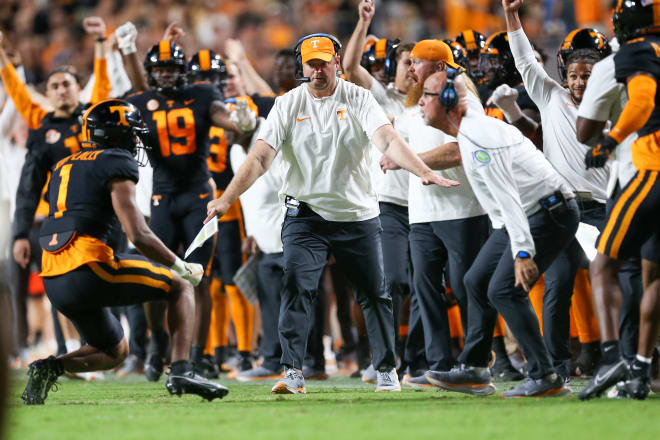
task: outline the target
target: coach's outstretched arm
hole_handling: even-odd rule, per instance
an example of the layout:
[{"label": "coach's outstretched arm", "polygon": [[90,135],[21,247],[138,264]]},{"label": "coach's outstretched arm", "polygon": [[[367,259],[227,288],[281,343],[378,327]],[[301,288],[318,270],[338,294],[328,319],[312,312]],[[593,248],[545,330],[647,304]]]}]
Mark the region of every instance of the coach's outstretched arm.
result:
[{"label": "coach's outstretched arm", "polygon": [[398,165],[421,178],[424,185],[435,184],[444,187],[451,187],[458,186],[459,182],[444,178],[434,173],[409,147],[400,135],[396,132],[391,124],[386,124],[377,129],[374,133],[372,139],[373,144],[385,155],[395,162]]},{"label": "coach's outstretched arm", "polygon": [[207,217],[203,223],[207,223],[217,216],[222,217],[229,209],[238,197],[244,192],[261,176],[267,171],[276,155],[277,151],[264,141],[259,138],[251,150],[246,160],[237,172],[220,198],[212,200],[207,206]]}]

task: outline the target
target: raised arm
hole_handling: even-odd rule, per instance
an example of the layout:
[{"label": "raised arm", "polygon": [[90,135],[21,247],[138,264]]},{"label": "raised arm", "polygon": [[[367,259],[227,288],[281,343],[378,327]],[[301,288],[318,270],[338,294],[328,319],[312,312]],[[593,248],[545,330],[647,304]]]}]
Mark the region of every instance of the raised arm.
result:
[{"label": "raised arm", "polygon": [[144,91],[149,89],[145,73],[143,67],[138,58],[136,46],[135,42],[137,37],[137,30],[131,22],[127,22],[117,28],[115,32],[118,46],[122,55],[122,60],[126,73],[129,78],[133,88],[136,91]]},{"label": "raised arm", "polygon": [[274,92],[267,82],[258,74],[248,59],[243,46],[239,40],[232,39],[228,39],[225,44],[225,52],[228,58],[235,63],[238,67],[245,83],[246,88],[249,95],[255,94],[275,96]]},{"label": "raised arm", "polygon": [[108,73],[104,42],[106,37],[106,27],[105,23],[101,17],[86,17],[83,21],[83,26],[86,32],[95,38],[94,55],[94,83],[90,100],[90,103],[93,104],[109,98],[111,93],[112,87]]},{"label": "raised arm", "polygon": [[244,192],[261,176],[267,171],[276,155],[277,151],[264,141],[259,138],[251,150],[246,159],[234,176],[227,188],[223,193],[221,197],[210,202],[207,207],[207,217],[203,222],[207,223],[215,217],[221,217],[225,214],[240,195]]},{"label": "raised arm", "polygon": [[6,91],[14,103],[18,111],[26,121],[30,129],[36,129],[41,125],[41,121],[48,112],[38,104],[33,101],[24,83],[19,77],[15,69],[2,45],[4,35],[0,31],[0,76]]},{"label": "raised arm", "polygon": [[358,4],[359,19],[346,47],[345,47],[342,66],[348,80],[367,89],[371,88],[374,79],[371,75],[360,63],[362,55],[362,50],[365,43],[368,29],[375,13],[375,6],[373,0],[363,0]]}]

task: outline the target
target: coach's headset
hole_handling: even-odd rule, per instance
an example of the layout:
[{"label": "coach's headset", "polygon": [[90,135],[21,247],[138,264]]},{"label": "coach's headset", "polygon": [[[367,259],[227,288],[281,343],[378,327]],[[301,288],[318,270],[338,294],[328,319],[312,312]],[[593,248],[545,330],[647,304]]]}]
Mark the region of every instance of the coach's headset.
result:
[{"label": "coach's headset", "polygon": [[296,45],[294,49],[295,56],[296,60],[295,79],[296,81],[305,82],[309,82],[311,78],[303,76],[303,71],[301,50],[301,46],[304,41],[311,38],[320,37],[324,37],[330,39],[334,47],[335,55],[338,55],[340,50],[342,46],[340,42],[337,38],[332,35],[325,33],[314,33],[301,38]]},{"label": "coach's headset", "polygon": [[458,74],[460,74],[459,70],[453,68],[447,67],[446,71],[447,77],[445,85],[438,97],[441,104],[445,109],[447,113],[452,109],[458,104],[459,98],[457,93],[455,89],[455,85],[454,80]]}]

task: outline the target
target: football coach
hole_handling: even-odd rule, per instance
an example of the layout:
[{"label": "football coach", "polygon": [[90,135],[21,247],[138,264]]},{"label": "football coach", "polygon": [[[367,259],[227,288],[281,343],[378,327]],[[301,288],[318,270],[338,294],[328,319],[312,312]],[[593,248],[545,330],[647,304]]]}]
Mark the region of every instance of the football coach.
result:
[{"label": "football coach", "polygon": [[285,375],[272,389],[273,393],[306,393],[302,365],[311,321],[312,304],[327,257],[332,253],[355,287],[356,299],[364,311],[373,357],[372,363],[378,371],[377,391],[399,391],[400,387],[395,369],[394,333],[391,295],[385,288],[378,202],[370,174],[370,142],[397,164],[420,177],[423,183],[451,187],[459,184],[433,173],[411,150],[393,128],[370,91],[338,78],[340,42],[329,34],[312,34],[300,39],[295,48],[297,61],[296,78],[303,84],[276,99],[274,106],[260,130],[256,144],[222,196],[208,204],[208,221],[227,212],[232,203],[266,171],[278,153],[282,155],[283,185],[278,195],[287,209],[282,231],[285,270],[281,295],[279,331]]}]

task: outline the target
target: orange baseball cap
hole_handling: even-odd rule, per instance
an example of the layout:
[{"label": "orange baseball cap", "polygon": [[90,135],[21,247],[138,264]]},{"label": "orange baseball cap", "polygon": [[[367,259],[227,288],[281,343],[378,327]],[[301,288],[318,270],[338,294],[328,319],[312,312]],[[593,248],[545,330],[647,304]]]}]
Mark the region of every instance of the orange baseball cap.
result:
[{"label": "orange baseball cap", "polygon": [[313,59],[319,59],[327,62],[331,60],[334,55],[336,54],[333,42],[328,37],[312,37],[305,40],[301,43],[301,54],[302,62],[305,63]]},{"label": "orange baseball cap", "polygon": [[422,40],[415,44],[410,54],[410,58],[417,58],[434,61],[443,61],[454,69],[463,70],[459,65],[455,63],[451,49],[447,44],[440,40],[432,39]]}]

